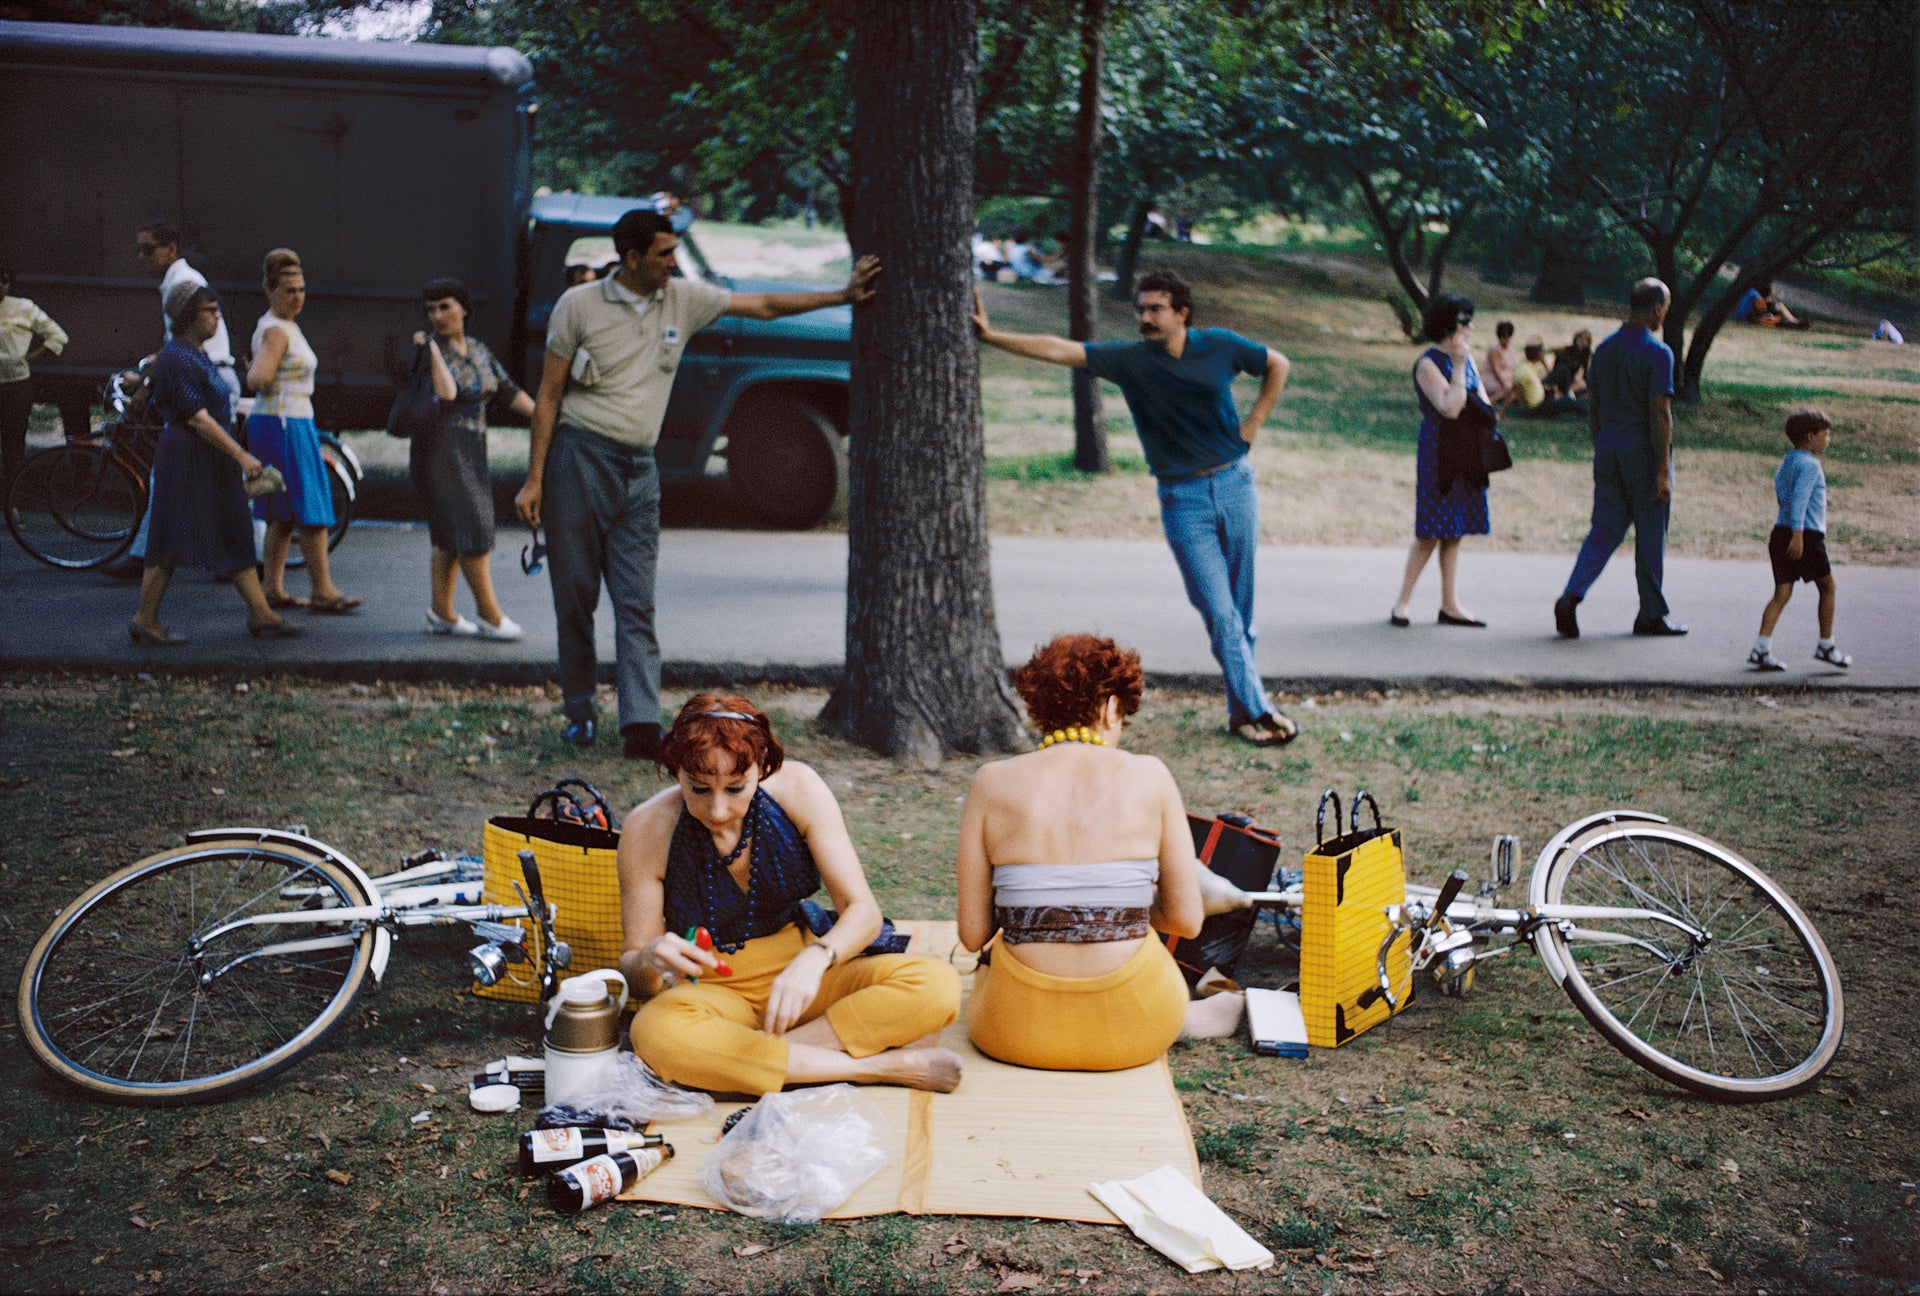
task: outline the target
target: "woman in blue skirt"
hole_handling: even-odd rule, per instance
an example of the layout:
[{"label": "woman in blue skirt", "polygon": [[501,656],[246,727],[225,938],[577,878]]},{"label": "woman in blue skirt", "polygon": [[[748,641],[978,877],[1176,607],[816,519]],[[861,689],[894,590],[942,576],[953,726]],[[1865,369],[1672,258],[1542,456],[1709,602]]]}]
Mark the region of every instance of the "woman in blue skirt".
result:
[{"label": "woman in blue skirt", "polygon": [[1422,419],[1418,435],[1416,467],[1416,538],[1408,553],[1402,589],[1388,619],[1395,628],[1410,626],[1409,605],[1417,580],[1437,546],[1442,587],[1438,624],[1482,628],[1486,624],[1459,606],[1456,585],[1459,544],[1464,535],[1487,534],[1490,529],[1485,486],[1474,488],[1456,479],[1444,493],[1438,486],[1439,430],[1441,421],[1458,417],[1480,381],[1471,356],[1473,304],[1460,296],[1442,295],[1431,300],[1424,319],[1425,336],[1432,344],[1415,364],[1413,378]]},{"label": "woman in blue skirt", "polygon": [[254,566],[253,530],[244,483],[262,476],[263,464],[230,436],[231,398],[227,386],[200,346],[220,325],[220,307],[213,291],[188,280],[175,285],[165,300],[173,337],[156,358],[149,373],[152,406],[166,419],[152,468],[154,489],[138,610],[127,628],[134,645],[170,646],[187,642],[187,636],[174,634],[158,620],[161,602],[176,566],[196,567],[231,575],[250,612],[248,628],[255,637],[289,637],[300,633],[270,608]]},{"label": "woman in blue skirt", "polygon": [[[331,581],[327,534],[334,521],[329,478],[311,408],[318,360],[296,321],[305,303],[306,288],[299,256],[288,248],[269,251],[263,263],[263,284],[271,306],[254,329],[248,382],[257,396],[246,426],[248,448],[265,463],[278,467],[286,480],[287,490],[254,501],[255,515],[268,524],[264,558],[266,595],[273,608],[309,607],[314,612],[342,614],[360,606],[361,598],[344,594]],[[312,588],[311,601],[294,598],[285,588],[286,561],[296,525]]]}]

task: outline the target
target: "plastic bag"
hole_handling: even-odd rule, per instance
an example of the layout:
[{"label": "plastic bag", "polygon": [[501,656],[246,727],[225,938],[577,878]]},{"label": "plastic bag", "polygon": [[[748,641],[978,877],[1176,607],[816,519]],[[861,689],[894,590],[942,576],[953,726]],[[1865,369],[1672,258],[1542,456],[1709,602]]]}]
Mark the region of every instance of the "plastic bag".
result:
[{"label": "plastic bag", "polygon": [[846,1083],[807,1090],[766,1094],[699,1165],[701,1183],[714,1202],[751,1217],[785,1223],[813,1223],[846,1200],[892,1158],[880,1143],[883,1119],[871,1102]]},{"label": "plastic bag", "polygon": [[536,1128],[586,1126],[630,1131],[639,1130],[654,1120],[671,1121],[706,1115],[716,1106],[710,1095],[671,1084],[658,1077],[636,1054],[623,1051],[604,1067],[590,1089],[561,1102],[550,1103],[539,1111]]}]

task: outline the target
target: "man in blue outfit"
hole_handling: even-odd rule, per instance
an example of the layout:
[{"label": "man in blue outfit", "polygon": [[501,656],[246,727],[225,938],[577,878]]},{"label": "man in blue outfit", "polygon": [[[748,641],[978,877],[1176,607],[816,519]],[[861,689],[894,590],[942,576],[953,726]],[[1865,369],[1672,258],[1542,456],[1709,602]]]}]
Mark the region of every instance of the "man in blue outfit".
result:
[{"label": "man in blue outfit", "polygon": [[[1014,354],[1088,371],[1121,387],[1158,487],[1163,527],[1183,577],[1190,602],[1200,611],[1227,685],[1229,732],[1256,746],[1282,746],[1298,735],[1298,726],[1270,703],[1256,667],[1254,597],[1255,556],[1259,538],[1258,495],[1248,453],[1286,383],[1290,365],[1285,355],[1223,329],[1191,329],[1192,299],[1187,285],[1169,273],[1153,273],[1141,279],[1135,299],[1142,341],[1084,343],[1052,335],[1004,333],[993,329],[977,290],[973,323],[982,342]],[[1231,388],[1237,372],[1262,378],[1260,393],[1244,420],[1237,413]]]},{"label": "man in blue outfit", "polygon": [[1580,636],[1575,610],[1631,527],[1635,534],[1635,564],[1640,606],[1632,631],[1645,637],[1686,635],[1689,627],[1671,622],[1662,589],[1664,549],[1672,489],[1671,448],[1672,435],[1673,355],[1657,335],[1671,302],[1668,288],[1655,277],[1635,283],[1629,299],[1630,318],[1595,350],[1588,372],[1588,414],[1594,442],[1594,501],[1590,529],[1563,594],[1554,605],[1556,629],[1566,639]]}]

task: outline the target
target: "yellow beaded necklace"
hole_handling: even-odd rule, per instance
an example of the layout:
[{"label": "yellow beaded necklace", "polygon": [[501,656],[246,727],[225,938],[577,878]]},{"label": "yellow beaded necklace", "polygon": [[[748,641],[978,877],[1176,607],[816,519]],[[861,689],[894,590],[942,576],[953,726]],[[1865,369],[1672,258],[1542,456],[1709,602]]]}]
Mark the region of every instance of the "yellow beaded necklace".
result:
[{"label": "yellow beaded necklace", "polygon": [[1040,741],[1039,748],[1044,749],[1056,744],[1072,742],[1096,745],[1105,745],[1103,739],[1090,728],[1086,726],[1076,726],[1055,730]]}]

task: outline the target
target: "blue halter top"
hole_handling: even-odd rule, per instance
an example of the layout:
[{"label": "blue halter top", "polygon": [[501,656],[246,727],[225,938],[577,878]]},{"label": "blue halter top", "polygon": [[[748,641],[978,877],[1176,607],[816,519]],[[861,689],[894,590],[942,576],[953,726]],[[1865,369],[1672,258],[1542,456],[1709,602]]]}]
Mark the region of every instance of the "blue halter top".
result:
[{"label": "blue halter top", "polygon": [[743,822],[742,836],[752,840],[748,891],[742,892],[713,843],[710,832],[684,808],[670,843],[664,882],[664,917],[667,930],[679,934],[696,927],[706,926],[720,951],[734,953],[750,940],[773,934],[796,920],[795,905],[821,888],[822,881],[810,851],[797,826],[763,788],[756,789]]}]

